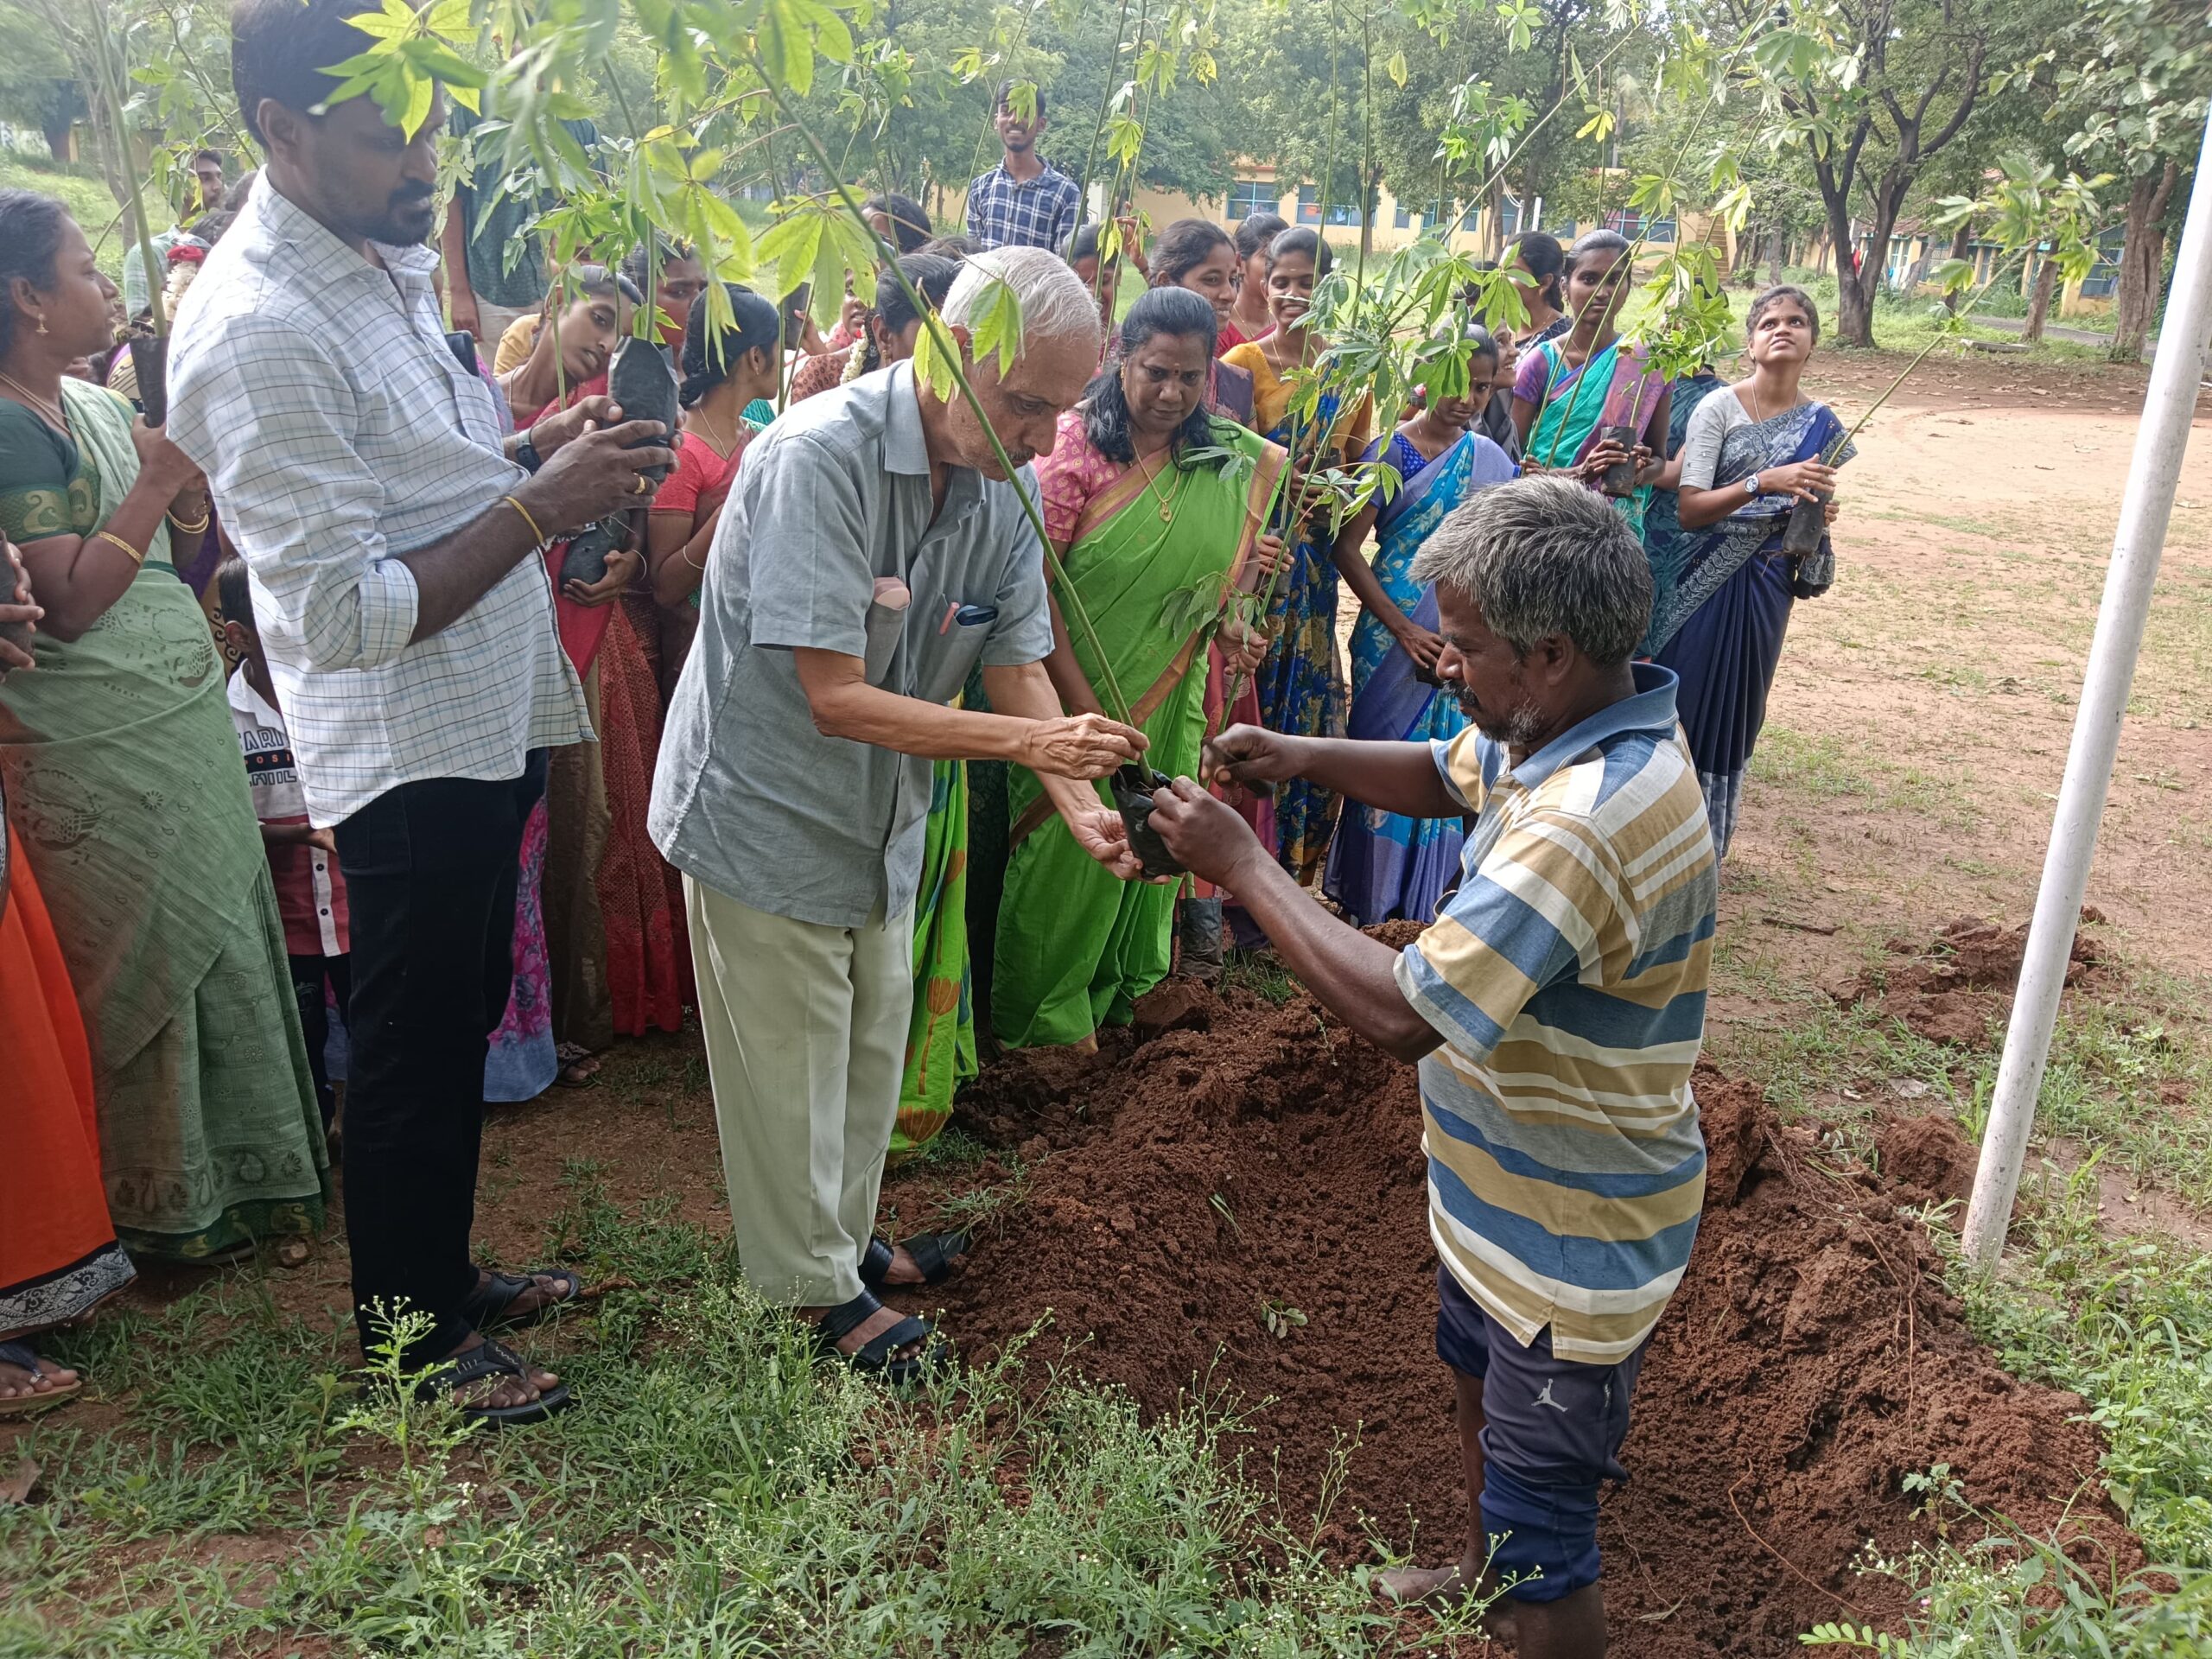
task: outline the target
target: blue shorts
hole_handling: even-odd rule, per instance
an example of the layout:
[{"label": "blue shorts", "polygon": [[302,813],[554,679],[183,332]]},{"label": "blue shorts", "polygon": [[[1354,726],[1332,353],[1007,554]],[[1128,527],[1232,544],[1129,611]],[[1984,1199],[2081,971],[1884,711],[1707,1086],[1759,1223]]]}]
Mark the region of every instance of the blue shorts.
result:
[{"label": "blue shorts", "polygon": [[1552,1351],[1548,1328],[1525,1348],[1471,1298],[1446,1268],[1440,1264],[1437,1351],[1446,1364],[1483,1383],[1484,1487],[1478,1502],[1484,1529],[1491,1542],[1491,1570],[1509,1585],[1507,1597],[1529,1602],[1554,1601],[1599,1580],[1601,1572],[1596,1525],[1601,1483],[1628,1478],[1617,1457],[1629,1425],[1630,1399],[1649,1338],[1621,1362],[1607,1366],[1558,1359]]}]

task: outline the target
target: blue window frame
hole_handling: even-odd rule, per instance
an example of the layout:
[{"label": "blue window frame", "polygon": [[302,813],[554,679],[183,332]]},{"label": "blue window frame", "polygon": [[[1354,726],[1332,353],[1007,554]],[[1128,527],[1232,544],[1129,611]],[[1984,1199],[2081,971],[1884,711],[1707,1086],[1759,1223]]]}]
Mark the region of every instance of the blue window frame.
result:
[{"label": "blue window frame", "polygon": [[1297,198],[1296,223],[1300,226],[1319,226],[1321,219],[1318,186],[1302,185],[1299,188]]},{"label": "blue window frame", "polygon": [[1235,179],[1230,181],[1226,197],[1225,215],[1231,223],[1238,223],[1255,213],[1273,213],[1278,210],[1279,193],[1274,182],[1256,180]]},{"label": "blue window frame", "polygon": [[[1504,194],[1500,197],[1499,213],[1501,234],[1503,239],[1509,239],[1520,233],[1522,227],[1522,205],[1517,198],[1510,194]],[[1479,208],[1471,211],[1471,218],[1478,212]]]}]

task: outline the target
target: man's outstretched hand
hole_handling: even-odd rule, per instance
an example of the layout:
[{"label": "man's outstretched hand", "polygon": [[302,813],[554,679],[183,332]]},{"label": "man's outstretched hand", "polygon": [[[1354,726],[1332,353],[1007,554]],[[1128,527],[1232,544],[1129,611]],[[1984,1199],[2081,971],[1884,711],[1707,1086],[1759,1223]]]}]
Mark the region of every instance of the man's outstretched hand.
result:
[{"label": "man's outstretched hand", "polygon": [[[1149,823],[1182,867],[1205,880],[1237,891],[1236,872],[1249,868],[1251,860],[1270,857],[1239,813],[1186,776],[1174,780],[1172,787],[1154,791]],[[1236,728],[1228,735],[1256,728]]]},{"label": "man's outstretched hand", "polygon": [[1215,788],[1241,785],[1262,793],[1299,775],[1301,759],[1298,752],[1298,740],[1248,724],[1232,725],[1203,747],[1199,776]]}]

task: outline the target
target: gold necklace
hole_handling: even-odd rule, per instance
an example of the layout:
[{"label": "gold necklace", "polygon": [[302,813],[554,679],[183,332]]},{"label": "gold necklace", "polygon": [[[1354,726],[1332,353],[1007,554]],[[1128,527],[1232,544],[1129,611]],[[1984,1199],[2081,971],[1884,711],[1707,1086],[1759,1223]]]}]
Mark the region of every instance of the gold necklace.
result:
[{"label": "gold necklace", "polygon": [[709,440],[715,446],[718,454],[727,460],[733,445],[724,442],[721,433],[708,416],[702,404],[693,406],[691,413],[694,419],[703,427]]},{"label": "gold necklace", "polygon": [[11,375],[0,371],[0,382],[18,394],[36,411],[58,429],[67,433],[67,428],[66,408],[58,399],[49,402]]},{"label": "gold necklace", "polygon": [[1175,503],[1184,479],[1181,471],[1173,467],[1172,445],[1170,449],[1162,452],[1162,465],[1164,469],[1174,471],[1173,486],[1164,493],[1159,490],[1160,472],[1154,472],[1147,483],[1147,489],[1160,496],[1159,516],[1163,524],[1172,524]]}]

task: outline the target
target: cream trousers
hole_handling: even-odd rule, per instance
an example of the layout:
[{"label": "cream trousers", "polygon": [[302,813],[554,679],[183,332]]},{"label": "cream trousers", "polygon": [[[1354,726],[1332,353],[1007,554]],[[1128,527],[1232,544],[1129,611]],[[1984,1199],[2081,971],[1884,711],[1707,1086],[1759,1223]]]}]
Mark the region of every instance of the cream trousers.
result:
[{"label": "cream trousers", "polygon": [[732,1217],[746,1278],[772,1306],[825,1306],[846,1302],[860,1294],[859,1264],[873,1231],[882,1173],[896,1116],[913,988],[912,910],[854,929],[817,925],[756,910],[686,876],[684,885],[698,997]]}]

